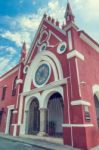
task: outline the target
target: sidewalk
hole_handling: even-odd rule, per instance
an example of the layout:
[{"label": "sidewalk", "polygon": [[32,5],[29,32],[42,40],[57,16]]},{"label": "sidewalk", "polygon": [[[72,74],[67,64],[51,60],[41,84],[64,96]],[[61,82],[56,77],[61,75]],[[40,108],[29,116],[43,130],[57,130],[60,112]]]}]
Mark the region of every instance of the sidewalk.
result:
[{"label": "sidewalk", "polygon": [[16,137],[11,136],[3,134],[4,133],[0,133],[0,138],[2,138],[16,142],[19,142],[32,145],[38,147],[44,148],[44,150],[46,149],[47,150],[47,149],[50,150],[79,150],[81,149],[73,148],[70,146],[65,145],[61,144],[54,143],[47,141],[46,141],[42,139],[43,140],[32,138],[32,135],[29,139],[29,136],[19,137],[18,136]]}]

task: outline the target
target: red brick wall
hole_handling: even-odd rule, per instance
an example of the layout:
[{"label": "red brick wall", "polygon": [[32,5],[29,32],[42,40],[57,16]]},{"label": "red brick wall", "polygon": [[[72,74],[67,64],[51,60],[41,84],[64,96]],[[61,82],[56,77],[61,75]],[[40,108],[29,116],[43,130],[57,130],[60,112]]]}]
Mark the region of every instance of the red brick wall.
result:
[{"label": "red brick wall", "polygon": [[[17,96],[17,91],[15,96],[12,96],[12,92],[13,82],[15,78],[18,74],[18,71],[15,72],[4,79],[0,81],[0,109],[4,108],[4,113],[3,111],[2,119],[0,127],[0,131],[3,132],[5,132],[6,122],[8,110],[7,106],[11,105],[15,105],[16,104]],[[3,100],[1,99],[2,95],[2,90],[3,86],[5,86],[6,84],[7,89],[6,87],[6,92],[5,99]]]}]

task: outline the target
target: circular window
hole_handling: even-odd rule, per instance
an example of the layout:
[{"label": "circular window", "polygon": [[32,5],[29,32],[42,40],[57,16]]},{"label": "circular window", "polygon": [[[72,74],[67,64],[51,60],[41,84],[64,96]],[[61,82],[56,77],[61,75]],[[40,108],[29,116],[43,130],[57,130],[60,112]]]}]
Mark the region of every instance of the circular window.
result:
[{"label": "circular window", "polygon": [[39,50],[42,51],[46,50],[47,45],[45,44],[47,43],[44,43],[41,45]]},{"label": "circular window", "polygon": [[23,73],[26,74],[28,70],[29,66],[27,65],[26,65],[23,70]]},{"label": "circular window", "polygon": [[40,35],[39,39],[38,40],[38,44],[40,44],[40,45],[45,42],[47,41],[48,37],[48,32],[46,30],[42,31],[42,33]]},{"label": "circular window", "polygon": [[57,48],[57,52],[60,54],[64,53],[66,51],[67,45],[65,42],[63,42],[59,44]]},{"label": "circular window", "polygon": [[34,84],[36,87],[40,87],[46,84],[50,77],[51,69],[50,65],[47,63],[41,63],[38,67],[35,73],[34,79],[33,80]]}]

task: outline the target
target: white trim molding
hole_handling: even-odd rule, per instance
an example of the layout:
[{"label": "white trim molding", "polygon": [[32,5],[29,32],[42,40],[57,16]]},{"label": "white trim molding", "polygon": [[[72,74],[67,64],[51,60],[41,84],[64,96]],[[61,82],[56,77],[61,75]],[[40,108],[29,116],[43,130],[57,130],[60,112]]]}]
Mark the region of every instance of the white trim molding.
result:
[{"label": "white trim molding", "polygon": [[14,105],[10,105],[6,107],[9,109],[8,110],[6,122],[5,134],[9,134],[9,130],[11,117],[11,110],[15,109],[14,108]]},{"label": "white trim molding", "polygon": [[74,28],[76,30],[80,29],[72,22],[73,23],[68,24],[70,25],[65,25],[67,26],[63,29],[66,31],[70,29],[70,28]]},{"label": "white trim molding", "polygon": [[99,53],[99,46],[96,44],[89,38],[83,33],[81,33],[80,36],[81,39],[86,43],[93,48]]},{"label": "white trim molding", "polygon": [[95,125],[91,124],[62,124],[62,127],[93,127]]},{"label": "white trim molding", "polygon": [[13,110],[14,109],[14,105],[10,105],[6,107],[10,110]]},{"label": "white trim molding", "polygon": [[18,112],[19,111],[15,110],[14,109],[13,114],[17,114]]},{"label": "white trim molding", "polygon": [[[37,88],[42,87],[43,87],[48,81],[50,77],[51,73],[51,67],[49,63],[45,61],[40,61],[42,62],[39,62],[34,71],[33,78],[32,79],[35,86],[35,87],[39,87]],[[47,78],[45,82],[44,83],[40,85],[36,83],[35,78],[36,73],[38,69],[41,65],[47,65],[48,69],[49,69],[49,73]]]},{"label": "white trim molding", "polygon": [[35,71],[35,70],[40,62],[44,61],[49,62],[53,71],[54,75],[54,79],[55,81],[60,80],[64,79],[63,78],[63,72],[62,67],[60,62],[54,53],[51,52],[47,50],[48,51],[43,51],[40,53],[38,53],[32,62],[29,68],[25,78],[24,86],[23,91],[26,92],[31,90],[31,84]]},{"label": "white trim molding", "polygon": [[94,84],[92,87],[93,95],[96,95],[99,100],[99,84]]},{"label": "white trim molding", "polygon": [[[57,48],[57,53],[61,54],[65,52],[67,48],[67,43],[66,42],[63,42],[59,43],[59,44]],[[64,46],[64,50],[61,51],[61,47]]]},{"label": "white trim molding", "polygon": [[84,55],[79,52],[80,51],[74,50],[70,52],[67,54],[67,59],[69,59],[73,57],[77,57],[82,60],[84,61]]},{"label": "white trim molding", "polygon": [[73,49],[73,45],[72,36],[71,30],[69,30],[68,33],[68,40],[69,50],[72,50]]},{"label": "white trim molding", "polygon": [[17,79],[16,84],[22,84],[23,82],[23,80],[21,79]]},{"label": "white trim molding", "polygon": [[96,94],[94,93],[99,92],[99,84],[96,84],[92,86],[93,94]]},{"label": "white trim molding", "polygon": [[73,100],[75,101],[71,101],[71,105],[73,106],[78,105],[86,105],[88,106],[92,105],[88,102],[84,100]]},{"label": "white trim molding", "polygon": [[79,67],[77,58],[75,58],[76,69],[77,75],[78,84],[79,92],[80,98],[81,96],[81,91],[80,82],[80,78]]},{"label": "white trim molding", "polygon": [[52,88],[48,90],[43,91],[41,96],[43,97],[41,97],[42,101],[40,99],[40,104],[42,104],[38,107],[43,108],[47,109],[47,107],[50,96],[57,92],[60,94],[64,102],[64,95],[63,91],[64,93],[63,88],[62,86],[58,86],[53,88]]},{"label": "white trim molding", "polygon": [[51,89],[57,86],[58,86],[62,85],[67,84],[67,78],[62,79],[64,80],[55,81],[43,86],[43,87],[36,88],[32,90],[25,92],[24,92],[19,95],[24,96],[25,96],[36,93],[42,91]]}]

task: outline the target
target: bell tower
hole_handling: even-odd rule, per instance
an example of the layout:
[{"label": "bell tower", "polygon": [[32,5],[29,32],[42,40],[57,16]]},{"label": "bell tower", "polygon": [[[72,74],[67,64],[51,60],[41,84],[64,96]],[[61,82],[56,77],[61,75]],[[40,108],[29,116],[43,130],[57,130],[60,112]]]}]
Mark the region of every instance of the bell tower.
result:
[{"label": "bell tower", "polygon": [[69,1],[67,1],[67,5],[64,18],[65,18],[66,24],[67,25],[73,22],[74,22],[74,18],[75,18],[72,11]]}]

